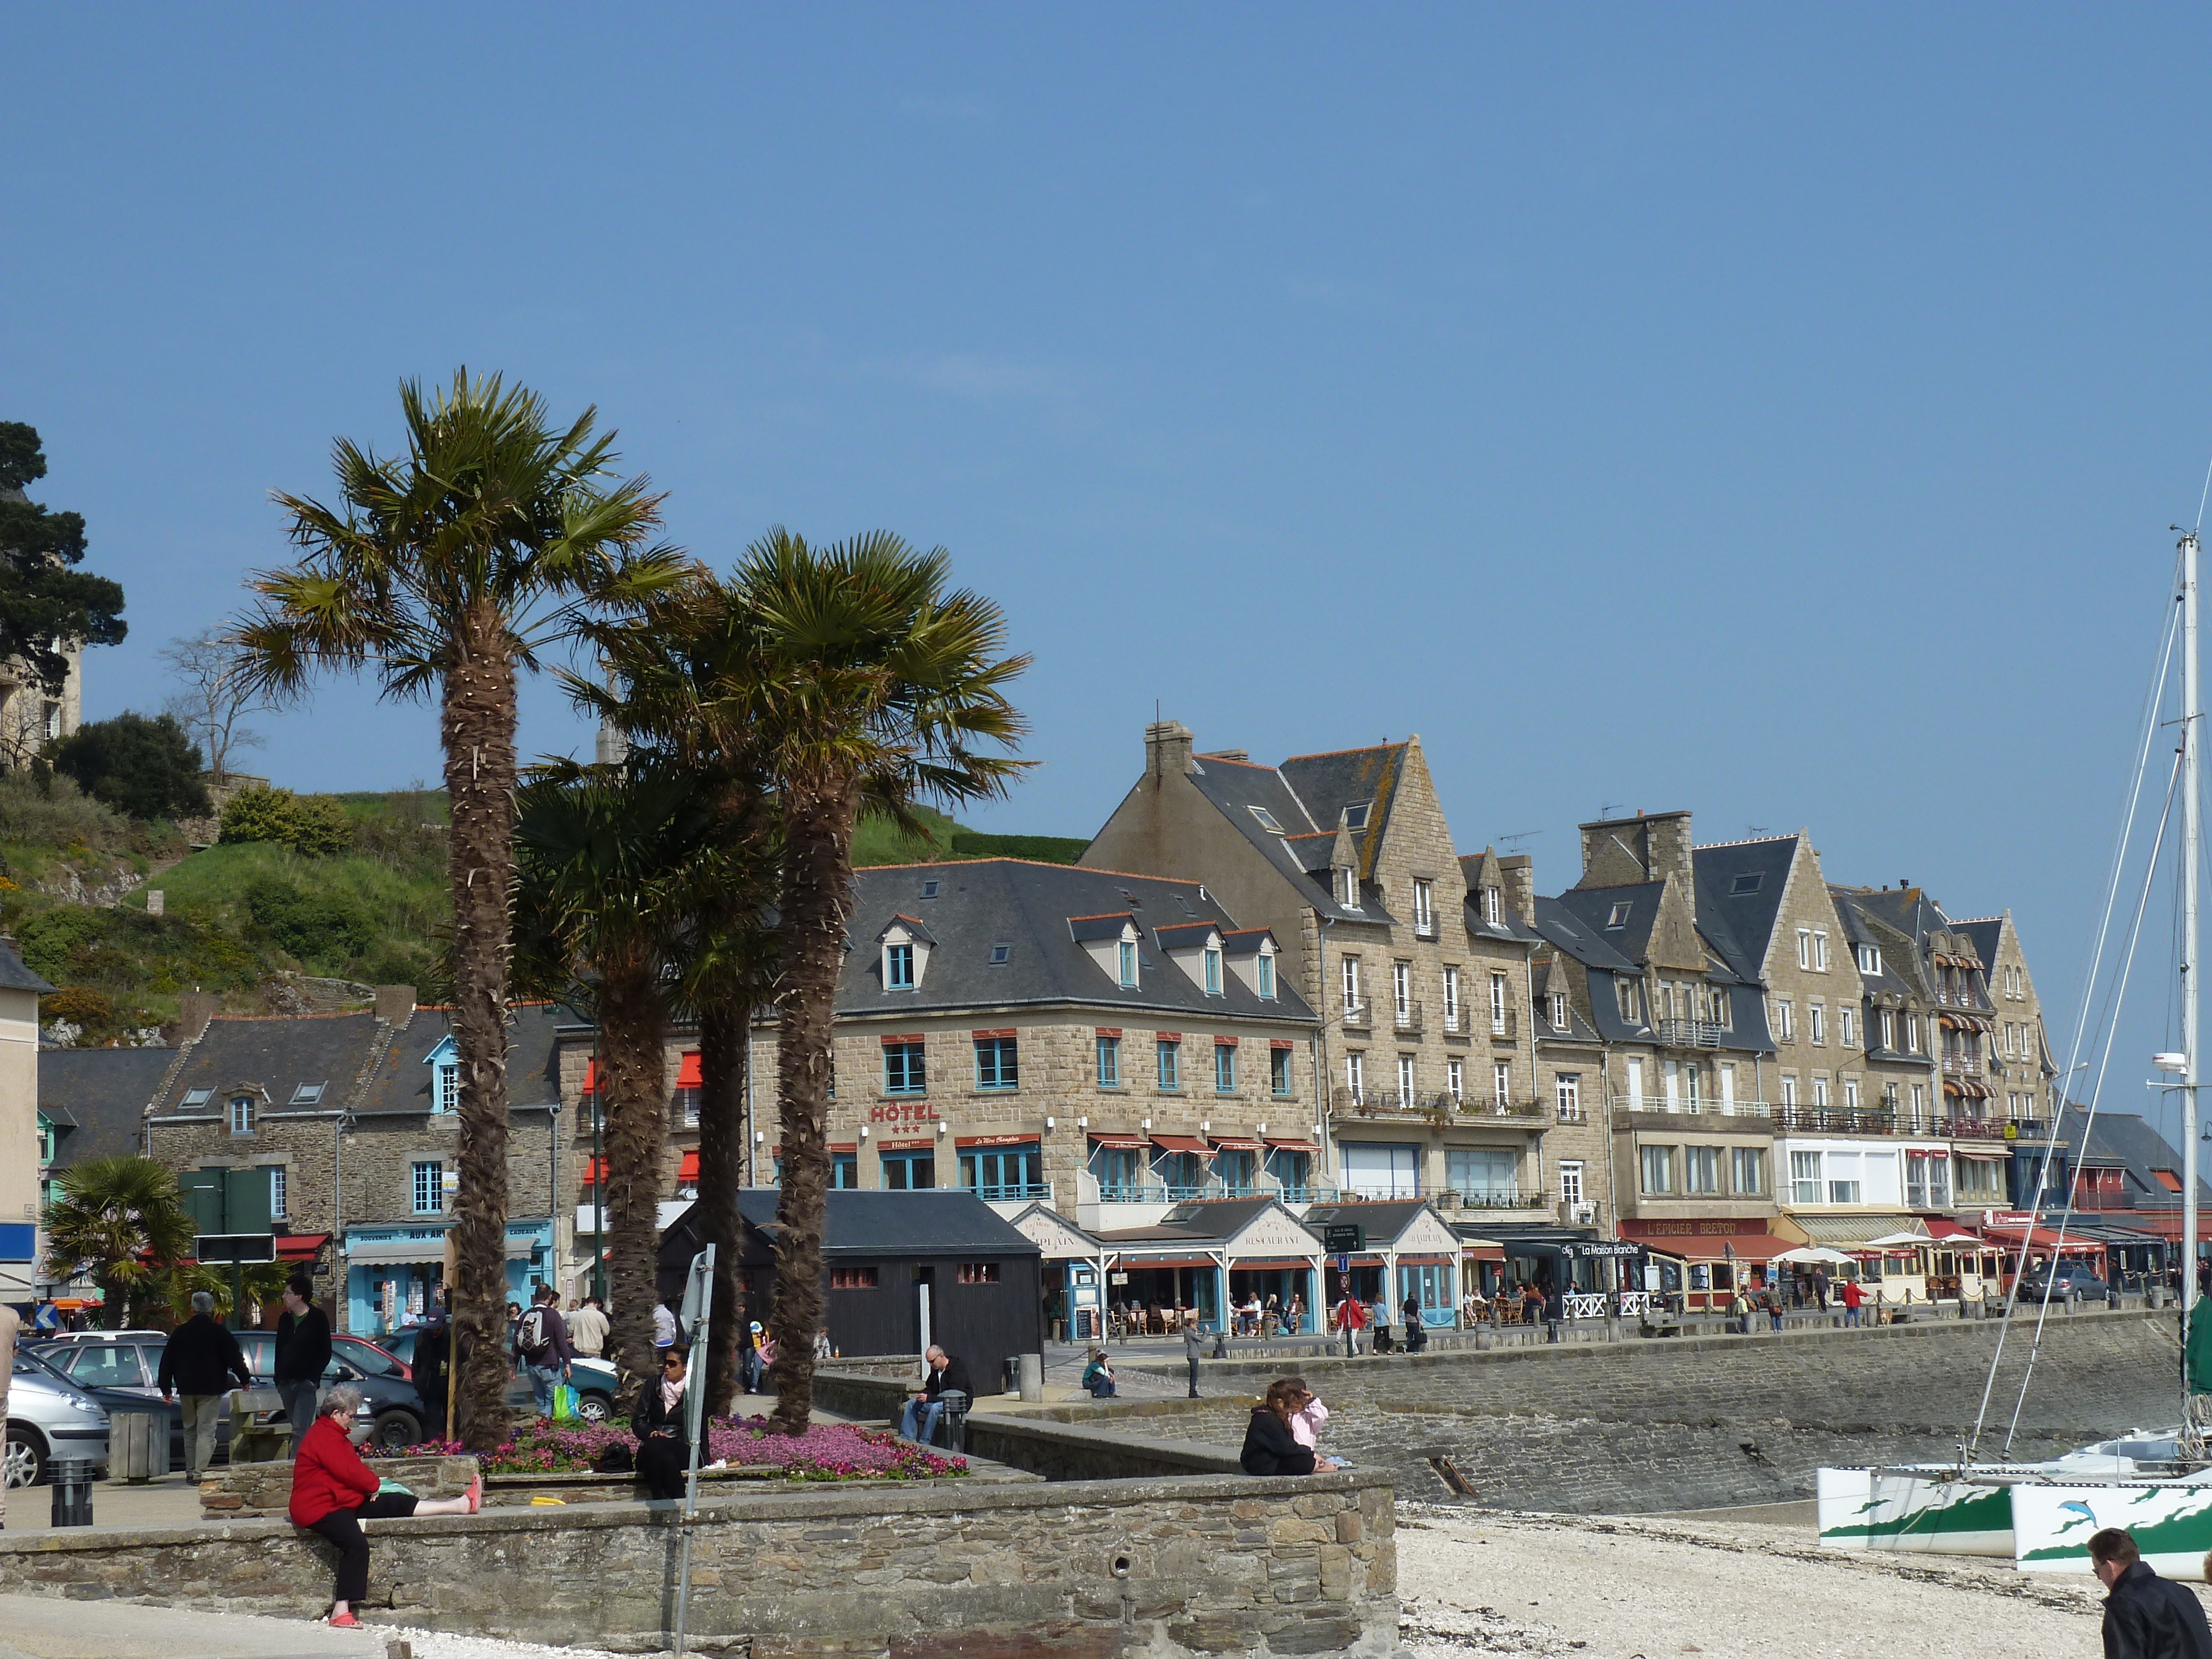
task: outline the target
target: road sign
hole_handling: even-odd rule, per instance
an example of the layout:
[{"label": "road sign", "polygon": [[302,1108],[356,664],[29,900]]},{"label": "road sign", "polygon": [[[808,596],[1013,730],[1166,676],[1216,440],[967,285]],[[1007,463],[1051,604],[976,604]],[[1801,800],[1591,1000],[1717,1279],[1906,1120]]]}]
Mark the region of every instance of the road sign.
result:
[{"label": "road sign", "polygon": [[235,1234],[197,1234],[193,1256],[202,1263],[258,1261],[264,1262],[276,1261],[275,1239],[270,1232]]},{"label": "road sign", "polygon": [[1349,1254],[1340,1254],[1336,1257],[1336,1267],[1340,1275],[1348,1273],[1351,1264]]},{"label": "road sign", "polygon": [[1362,1253],[1365,1249],[1364,1224],[1333,1224],[1324,1226],[1324,1243],[1326,1249],[1332,1254]]}]

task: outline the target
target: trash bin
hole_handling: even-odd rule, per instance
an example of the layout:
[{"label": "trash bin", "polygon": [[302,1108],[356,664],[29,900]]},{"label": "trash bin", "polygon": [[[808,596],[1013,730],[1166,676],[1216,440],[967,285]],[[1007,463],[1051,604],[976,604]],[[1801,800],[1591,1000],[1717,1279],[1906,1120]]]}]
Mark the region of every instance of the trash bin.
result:
[{"label": "trash bin", "polygon": [[81,1459],[54,1459],[47,1465],[52,1488],[51,1526],[57,1528],[93,1525],[90,1461]]},{"label": "trash bin", "polygon": [[1018,1356],[1008,1355],[1003,1361],[1002,1392],[1009,1396],[1018,1395],[1019,1391]]},{"label": "trash bin", "polygon": [[116,1412],[111,1415],[110,1478],[141,1485],[169,1473],[170,1426],[167,1413],[140,1412]]},{"label": "trash bin", "polygon": [[965,1453],[965,1422],[970,1402],[969,1395],[959,1389],[946,1389],[940,1395],[944,1409],[938,1425],[944,1449],[952,1453]]}]

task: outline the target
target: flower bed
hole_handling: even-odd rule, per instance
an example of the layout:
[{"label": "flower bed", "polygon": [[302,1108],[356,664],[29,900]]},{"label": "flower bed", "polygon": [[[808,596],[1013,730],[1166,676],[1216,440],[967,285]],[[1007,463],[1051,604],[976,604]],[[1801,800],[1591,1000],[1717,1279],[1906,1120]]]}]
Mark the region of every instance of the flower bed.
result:
[{"label": "flower bed", "polygon": [[[966,1475],[966,1462],[898,1438],[886,1431],[848,1424],[812,1424],[804,1437],[793,1437],[768,1431],[763,1417],[716,1419],[709,1425],[702,1468],[720,1459],[731,1466],[781,1469],[786,1479],[799,1481],[860,1480],[927,1480]],[[617,1444],[635,1454],[636,1438],[626,1431],[611,1426],[559,1427],[543,1419],[478,1460],[484,1473],[493,1474],[592,1474],[598,1458]],[[461,1443],[432,1442],[416,1447],[362,1450],[367,1457],[462,1455]]]}]

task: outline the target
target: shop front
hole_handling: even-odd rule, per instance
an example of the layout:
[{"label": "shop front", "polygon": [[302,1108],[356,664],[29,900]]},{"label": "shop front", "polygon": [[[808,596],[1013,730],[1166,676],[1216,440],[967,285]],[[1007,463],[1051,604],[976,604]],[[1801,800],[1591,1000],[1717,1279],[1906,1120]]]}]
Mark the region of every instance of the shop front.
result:
[{"label": "shop front", "polygon": [[1105,1249],[1101,1242],[1040,1200],[1033,1201],[1010,1218],[1014,1228],[1038,1246],[1041,1257],[1041,1289],[1045,1329],[1055,1340],[1097,1341],[1105,1336],[1106,1291],[1109,1277]]},{"label": "shop front", "polygon": [[[431,1304],[433,1288],[445,1281],[447,1224],[432,1227],[371,1226],[349,1228],[345,1238],[344,1330],[372,1339],[394,1334],[419,1324]],[[550,1218],[509,1221],[506,1243],[507,1299],[528,1306],[535,1283],[556,1281]]]},{"label": "shop front", "polygon": [[1658,1280],[1656,1290],[1669,1304],[1687,1312],[1725,1310],[1738,1290],[1765,1287],[1773,1260],[1806,1242],[1802,1238],[1775,1231],[1766,1218],[1623,1220],[1618,1225],[1622,1236],[1645,1247]]},{"label": "shop front", "polygon": [[2063,1231],[2028,1212],[1990,1211],[1984,1213],[1979,1232],[2000,1253],[2002,1279],[1999,1288],[2009,1294],[2012,1282],[2024,1269],[2031,1273],[2062,1259],[2082,1262],[2103,1278],[2107,1273],[2105,1243],[2069,1227]]},{"label": "shop front", "polygon": [[1474,1273],[1484,1304],[1499,1304],[1533,1317],[1532,1291],[1540,1297],[1545,1319],[1603,1317],[1616,1310],[1632,1316],[1644,1310],[1653,1292],[1645,1273],[1650,1252],[1639,1239],[1601,1239],[1585,1231],[1554,1227],[1503,1228],[1490,1224],[1477,1236],[1473,1227],[1459,1227],[1462,1266]]},{"label": "shop front", "polygon": [[1188,1200],[1176,1205],[1155,1226],[1103,1231],[1092,1235],[1104,1259],[1109,1328],[1127,1333],[1165,1334],[1192,1320],[1219,1330],[1231,1304],[1248,1307],[1255,1295],[1264,1310],[1268,1296],[1274,1295],[1279,1316],[1297,1302],[1300,1328],[1308,1334],[1323,1328],[1316,1299],[1320,1291],[1321,1245],[1316,1237],[1279,1201],[1271,1197]]},{"label": "shop front", "polygon": [[1382,1200],[1346,1204],[1316,1204],[1306,1212],[1305,1226],[1325,1240],[1334,1231],[1356,1229],[1359,1249],[1342,1253],[1343,1267],[1333,1257],[1328,1266],[1331,1305],[1348,1292],[1370,1304],[1386,1301],[1389,1323],[1406,1322],[1409,1304],[1418,1306],[1424,1328],[1452,1329],[1461,1323],[1461,1235],[1425,1200]]}]

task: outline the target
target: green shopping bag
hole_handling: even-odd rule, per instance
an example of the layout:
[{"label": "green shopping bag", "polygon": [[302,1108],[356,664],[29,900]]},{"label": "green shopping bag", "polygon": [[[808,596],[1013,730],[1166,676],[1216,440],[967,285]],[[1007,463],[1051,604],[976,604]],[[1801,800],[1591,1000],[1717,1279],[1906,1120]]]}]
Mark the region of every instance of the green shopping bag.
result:
[{"label": "green shopping bag", "polygon": [[573,1385],[565,1382],[556,1385],[553,1398],[553,1416],[556,1420],[576,1418],[578,1409],[578,1394]]}]

